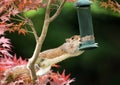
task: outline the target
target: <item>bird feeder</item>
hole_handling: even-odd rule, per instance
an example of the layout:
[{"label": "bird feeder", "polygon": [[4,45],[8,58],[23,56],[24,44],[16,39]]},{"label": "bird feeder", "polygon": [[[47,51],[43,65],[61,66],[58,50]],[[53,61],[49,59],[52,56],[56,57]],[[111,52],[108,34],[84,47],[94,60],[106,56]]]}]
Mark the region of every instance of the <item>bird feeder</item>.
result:
[{"label": "bird feeder", "polygon": [[80,47],[81,50],[90,49],[98,47],[97,43],[95,43],[95,39],[93,30],[92,19],[90,8],[90,6],[92,2],[88,0],[78,0],[75,4],[75,5],[77,9],[78,20],[79,24],[80,36],[82,40],[82,43]]}]

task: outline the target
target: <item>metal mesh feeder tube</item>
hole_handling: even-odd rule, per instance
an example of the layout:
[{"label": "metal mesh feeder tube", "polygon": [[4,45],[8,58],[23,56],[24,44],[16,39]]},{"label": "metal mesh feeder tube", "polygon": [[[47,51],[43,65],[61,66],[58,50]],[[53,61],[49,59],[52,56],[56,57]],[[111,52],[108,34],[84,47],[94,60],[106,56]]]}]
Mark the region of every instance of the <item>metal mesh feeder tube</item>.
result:
[{"label": "metal mesh feeder tube", "polygon": [[92,18],[90,9],[91,1],[87,0],[78,0],[75,4],[75,5],[77,9],[78,21],[79,25],[80,35],[82,39],[82,43],[80,47],[81,50],[91,49],[99,47],[98,46],[96,42],[95,44],[95,39],[93,29]]}]

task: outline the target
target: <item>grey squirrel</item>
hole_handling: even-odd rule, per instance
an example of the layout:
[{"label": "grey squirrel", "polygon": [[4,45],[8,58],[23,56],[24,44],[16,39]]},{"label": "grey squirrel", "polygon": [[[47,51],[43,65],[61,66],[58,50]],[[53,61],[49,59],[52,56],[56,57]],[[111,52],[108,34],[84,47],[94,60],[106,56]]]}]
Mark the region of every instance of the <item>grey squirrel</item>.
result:
[{"label": "grey squirrel", "polygon": [[40,53],[39,52],[39,56],[37,60],[36,59],[35,67],[39,69],[37,72],[37,74],[38,76],[43,75],[49,71],[52,65],[53,65],[66,59],[72,57],[77,56],[83,53],[84,51],[79,50],[79,47],[81,43],[81,39],[79,35],[75,35],[71,37],[66,39],[66,42],[64,43],[60,46],[59,47],[47,50]]}]

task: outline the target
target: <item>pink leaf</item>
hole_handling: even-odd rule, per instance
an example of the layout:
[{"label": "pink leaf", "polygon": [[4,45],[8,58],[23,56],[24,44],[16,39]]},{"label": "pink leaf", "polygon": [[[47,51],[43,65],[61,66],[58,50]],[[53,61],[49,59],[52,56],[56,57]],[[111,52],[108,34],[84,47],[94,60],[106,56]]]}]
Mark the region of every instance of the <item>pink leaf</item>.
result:
[{"label": "pink leaf", "polygon": [[13,9],[12,12],[13,17],[14,16],[20,12],[16,9]]},{"label": "pink leaf", "polygon": [[4,36],[0,38],[0,44],[5,43],[10,43],[9,39],[4,37]]},{"label": "pink leaf", "polygon": [[4,22],[9,21],[10,18],[9,17],[4,15],[5,16],[1,16],[0,19]]},{"label": "pink leaf", "polygon": [[4,23],[0,23],[0,35],[3,35],[4,33],[7,29],[6,30],[6,25]]},{"label": "pink leaf", "polygon": [[0,51],[3,55],[5,55],[10,57],[14,57],[5,49],[1,50]]},{"label": "pink leaf", "polygon": [[1,45],[4,46],[2,47],[9,48],[10,50],[11,47],[12,46],[6,43],[5,43]]}]

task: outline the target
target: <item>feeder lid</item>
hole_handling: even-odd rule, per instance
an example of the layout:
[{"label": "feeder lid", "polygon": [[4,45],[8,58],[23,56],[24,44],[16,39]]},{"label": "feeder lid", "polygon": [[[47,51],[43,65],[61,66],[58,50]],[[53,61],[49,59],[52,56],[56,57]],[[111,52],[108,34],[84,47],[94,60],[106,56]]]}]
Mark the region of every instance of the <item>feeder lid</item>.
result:
[{"label": "feeder lid", "polygon": [[75,4],[76,7],[83,7],[88,6],[92,4],[92,1],[88,0],[78,0]]}]

